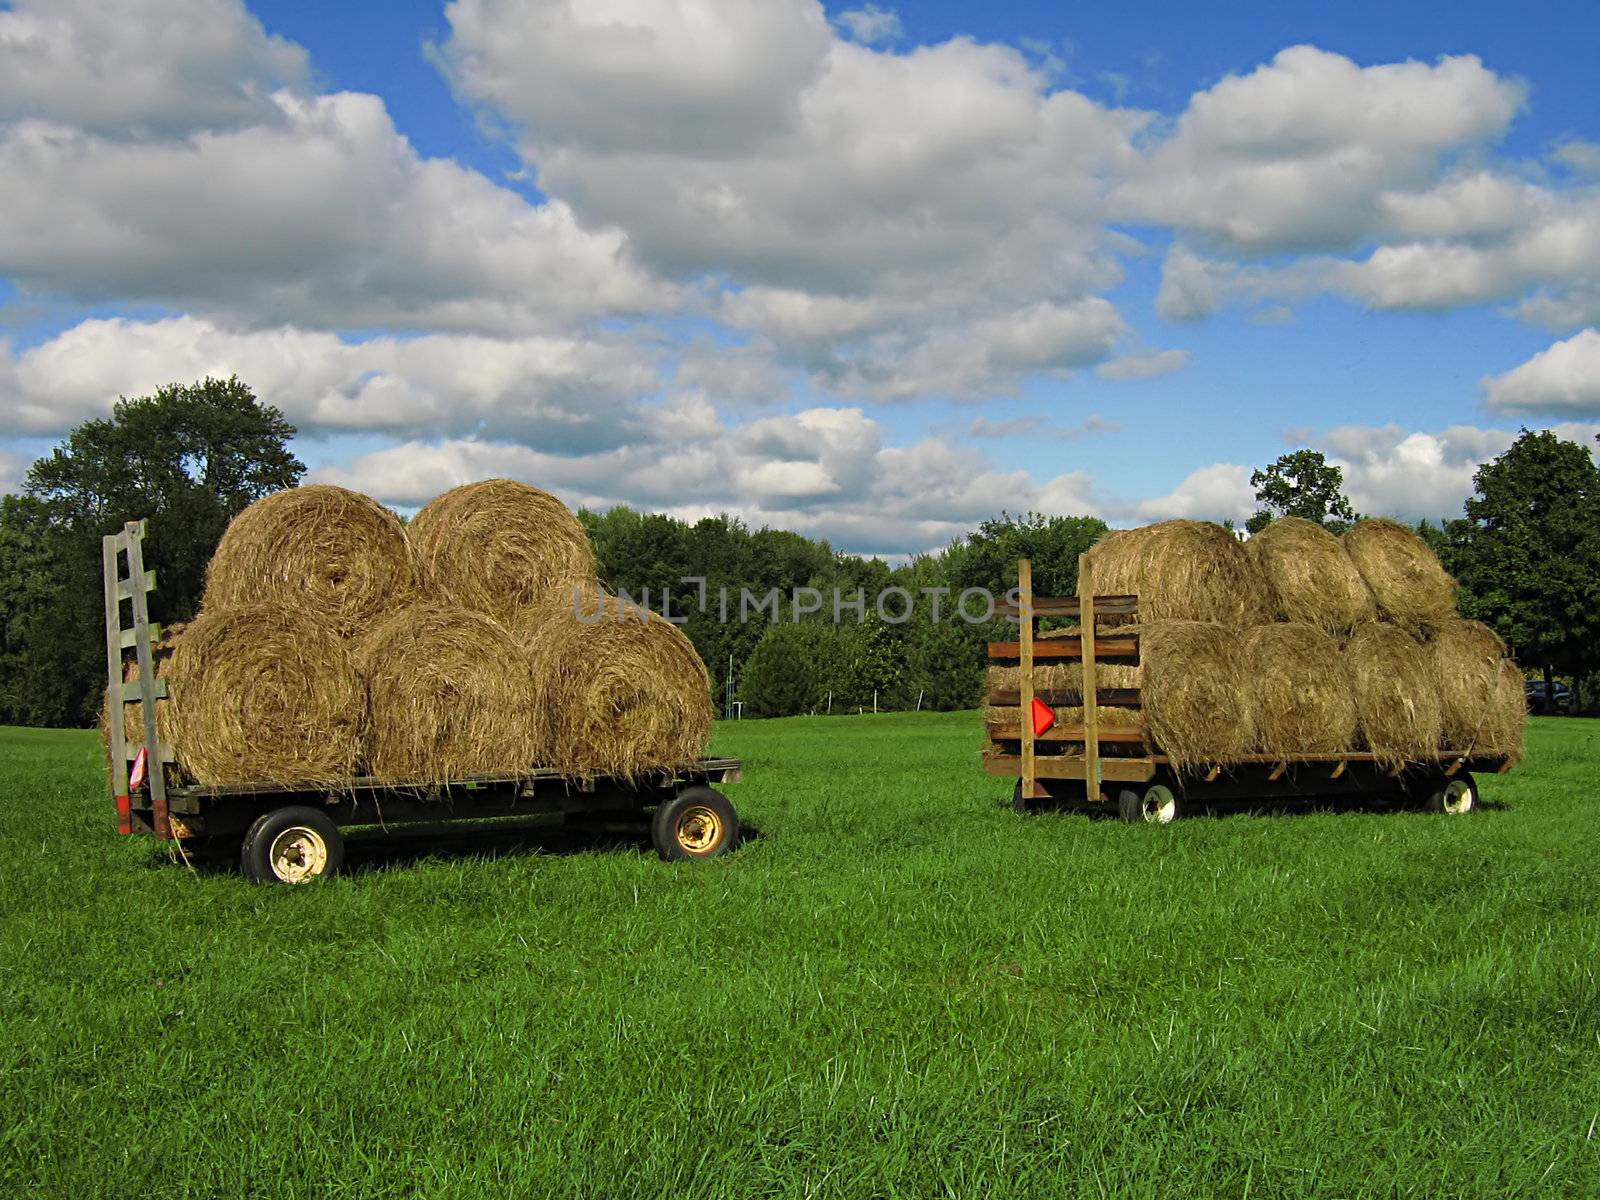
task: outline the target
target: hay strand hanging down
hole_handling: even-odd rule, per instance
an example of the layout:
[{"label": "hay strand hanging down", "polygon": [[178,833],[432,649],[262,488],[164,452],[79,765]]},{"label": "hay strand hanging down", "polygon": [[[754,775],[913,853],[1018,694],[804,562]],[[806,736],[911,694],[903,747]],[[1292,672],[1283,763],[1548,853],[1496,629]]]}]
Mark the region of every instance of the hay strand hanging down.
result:
[{"label": "hay strand hanging down", "polygon": [[1344,655],[1357,706],[1362,740],[1382,764],[1395,765],[1407,759],[1426,758],[1437,753],[1443,728],[1439,692],[1424,646],[1398,625],[1375,622],[1358,627],[1345,646]]},{"label": "hay strand hanging down", "polygon": [[1455,751],[1520,756],[1526,712],[1525,692],[1520,671],[1507,658],[1505,645],[1492,629],[1477,622],[1455,619],[1439,624],[1426,648],[1441,700],[1444,746]]},{"label": "hay strand hanging down", "polygon": [[1176,620],[1215,622],[1239,629],[1270,620],[1271,610],[1266,581],[1255,561],[1232,533],[1211,522],[1174,520],[1107,535],[1090,552],[1097,595],[1136,593],[1139,597],[1138,622],[1144,624]]},{"label": "hay strand hanging down", "polygon": [[1256,736],[1255,751],[1291,761],[1311,756],[1346,752],[1354,748],[1358,732],[1357,706],[1342,654],[1332,636],[1307,623],[1273,623],[1249,629],[1242,640],[1248,695]]},{"label": "hay strand hanging down", "polygon": [[167,669],[171,742],[183,768],[203,785],[254,783],[331,785],[358,773],[367,737],[365,694],[348,643],[300,609],[283,604],[258,604],[231,608],[209,608],[194,620],[175,643]]},{"label": "hay strand hanging down", "polygon": [[1456,585],[1424,541],[1410,529],[1392,520],[1378,518],[1360,521],[1343,535],[1343,545],[1377,601],[1381,616],[1418,634],[1456,616]]},{"label": "hay strand hanging down", "polygon": [[1359,624],[1377,619],[1376,604],[1370,590],[1339,538],[1314,522],[1289,516],[1274,521],[1245,544],[1265,579],[1278,621],[1303,622],[1338,636],[1346,634]]},{"label": "hay strand hanging down", "polygon": [[379,779],[434,785],[472,777],[523,774],[548,757],[549,723],[538,704],[531,670],[517,640],[495,619],[449,604],[423,601],[391,615],[359,642],[357,662],[367,685],[372,727],[368,770]]},{"label": "hay strand hanging down", "polygon": [[340,487],[309,485],[276,492],[249,506],[232,521],[217,547],[207,572],[204,608],[225,608],[276,602],[290,605],[318,619],[341,636],[356,636],[381,614],[408,603],[416,587],[415,564],[402,527],[394,513],[368,497]]},{"label": "hay strand hanging down", "polygon": [[692,643],[673,623],[589,586],[554,595],[520,614],[517,629],[533,664],[540,706],[552,718],[552,765],[577,775],[633,778],[649,770],[686,766],[702,756],[711,731],[712,713],[708,675]]},{"label": "hay strand hanging down", "polygon": [[574,514],[555,496],[538,488],[507,479],[494,479],[459,486],[433,500],[415,515],[407,532],[433,588],[459,605],[494,617],[510,625],[523,609],[573,585],[593,582],[598,571],[587,533]]}]

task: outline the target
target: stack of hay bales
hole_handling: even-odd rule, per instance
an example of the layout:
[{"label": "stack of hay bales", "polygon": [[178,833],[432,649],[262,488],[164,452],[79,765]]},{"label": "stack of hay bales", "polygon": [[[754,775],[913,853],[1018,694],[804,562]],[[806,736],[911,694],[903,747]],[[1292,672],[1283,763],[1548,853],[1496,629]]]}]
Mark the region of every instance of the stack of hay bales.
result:
[{"label": "stack of hay bales", "polygon": [[[1360,521],[1341,539],[1313,522],[1285,517],[1243,544],[1219,525],[1178,520],[1107,535],[1089,552],[1097,594],[1137,593],[1140,599],[1136,626],[1104,620],[1106,631],[1140,634],[1140,665],[1100,664],[1101,687],[1141,687],[1142,712],[1101,706],[1097,717],[1103,726],[1144,728],[1148,747],[1161,749],[1180,771],[1257,754],[1287,761],[1364,749],[1392,764],[1447,750],[1519,757],[1525,708],[1519,671],[1492,630],[1456,617],[1455,585],[1423,541],[1407,528],[1387,520]],[[1078,663],[1036,667],[1036,687],[1076,692],[1081,678]],[[990,694],[1017,688],[1018,668],[997,667],[990,670]],[[985,716],[993,724],[1016,726],[1018,709],[990,706]],[[1061,706],[1057,715],[1064,724],[1081,723],[1083,708]]]},{"label": "stack of hay bales", "polygon": [[567,619],[576,594],[602,598],[587,534],[575,516],[553,495],[510,480],[491,480],[456,488],[422,508],[408,530],[391,511],[360,494],[320,484],[274,493],[234,519],[212,559],[201,614],[172,642],[162,725],[186,774],[201,784],[283,783],[330,787],[357,775],[426,786],[472,777],[520,775],[539,765],[587,775],[623,775],[684,765],[702,754],[712,721],[708,680],[693,645],[665,620],[585,623]]}]

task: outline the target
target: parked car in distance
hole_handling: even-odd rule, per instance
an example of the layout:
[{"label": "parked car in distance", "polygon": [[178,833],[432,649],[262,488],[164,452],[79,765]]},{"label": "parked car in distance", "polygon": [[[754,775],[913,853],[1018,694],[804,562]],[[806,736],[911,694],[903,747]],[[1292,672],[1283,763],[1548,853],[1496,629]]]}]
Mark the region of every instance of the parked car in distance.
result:
[{"label": "parked car in distance", "polygon": [[1546,683],[1542,680],[1532,680],[1525,683],[1525,691],[1529,712],[1541,713],[1570,712],[1572,701],[1570,688],[1559,681],[1555,681],[1551,696],[1546,696]]}]

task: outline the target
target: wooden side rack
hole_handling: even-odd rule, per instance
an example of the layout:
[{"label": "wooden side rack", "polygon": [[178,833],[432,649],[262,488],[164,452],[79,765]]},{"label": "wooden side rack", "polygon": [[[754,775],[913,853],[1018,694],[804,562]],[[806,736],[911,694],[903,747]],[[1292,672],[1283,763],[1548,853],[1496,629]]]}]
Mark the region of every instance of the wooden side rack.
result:
[{"label": "wooden side rack", "polygon": [[[1144,728],[1101,725],[1100,708],[1143,709],[1140,687],[1098,687],[1099,662],[1140,663],[1140,637],[1135,627],[1140,609],[1137,595],[1095,595],[1093,562],[1088,555],[1080,555],[1076,597],[1035,597],[1030,560],[1018,563],[1018,600],[998,610],[1018,621],[1018,640],[988,643],[990,662],[1020,666],[1018,686],[988,693],[990,708],[1013,709],[1015,717],[991,719],[987,727],[991,747],[982,757],[987,774],[1020,780],[1018,798],[1022,803],[1054,796],[1042,781],[1082,781],[1088,802],[1106,802],[1105,783],[1147,784],[1159,777],[1177,789],[1239,798],[1359,790],[1385,780],[1390,786],[1409,770],[1447,779],[1465,770],[1504,773],[1512,760],[1447,749],[1426,758],[1396,764],[1364,750],[1286,758],[1279,755],[1243,755],[1224,763],[1207,764],[1180,777]],[[1035,699],[1051,706],[1082,707],[1082,722],[1054,724],[1035,734],[1032,716]],[[1080,666],[1079,684],[1039,688],[1034,681],[1037,663],[1074,663]],[[1040,618],[1077,618],[1078,630],[1063,635],[1037,634]],[[1109,629],[1099,630],[1096,623],[1108,617],[1118,619]]]}]

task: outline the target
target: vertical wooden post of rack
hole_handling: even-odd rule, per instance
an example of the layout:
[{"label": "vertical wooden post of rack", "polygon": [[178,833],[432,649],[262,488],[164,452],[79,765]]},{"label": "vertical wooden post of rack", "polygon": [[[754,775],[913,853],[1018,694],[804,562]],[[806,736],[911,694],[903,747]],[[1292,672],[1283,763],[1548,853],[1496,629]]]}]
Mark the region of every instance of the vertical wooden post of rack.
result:
[{"label": "vertical wooden post of rack", "polygon": [[102,538],[104,593],[105,598],[108,685],[107,698],[108,733],[114,798],[120,808],[129,792],[128,761],[125,734],[125,706],[123,699],[122,631],[118,585],[120,568],[119,535],[108,535]]},{"label": "vertical wooden post of rack", "polygon": [[150,636],[147,595],[150,584],[143,564],[142,545],[145,529],[143,522],[128,522],[125,527],[136,654],[140,674],[139,685],[143,723],[143,742],[146,749],[146,771],[152,806],[155,837],[159,839],[172,839],[165,786],[165,763],[157,728],[156,704],[158,688]]},{"label": "vertical wooden post of rack", "polygon": [[1101,801],[1101,771],[1098,732],[1096,617],[1092,560],[1086,553],[1079,557],[1078,582],[1082,679],[1080,699],[1083,707],[1084,749],[1084,771],[1086,796],[1092,803]]},{"label": "vertical wooden post of rack", "polygon": [[1033,717],[1034,686],[1033,669],[1034,610],[1031,559],[1021,559],[1018,565],[1019,576],[1018,593],[1020,679],[1019,686],[1021,769],[1021,799],[1026,802],[1035,798],[1035,743]]}]

